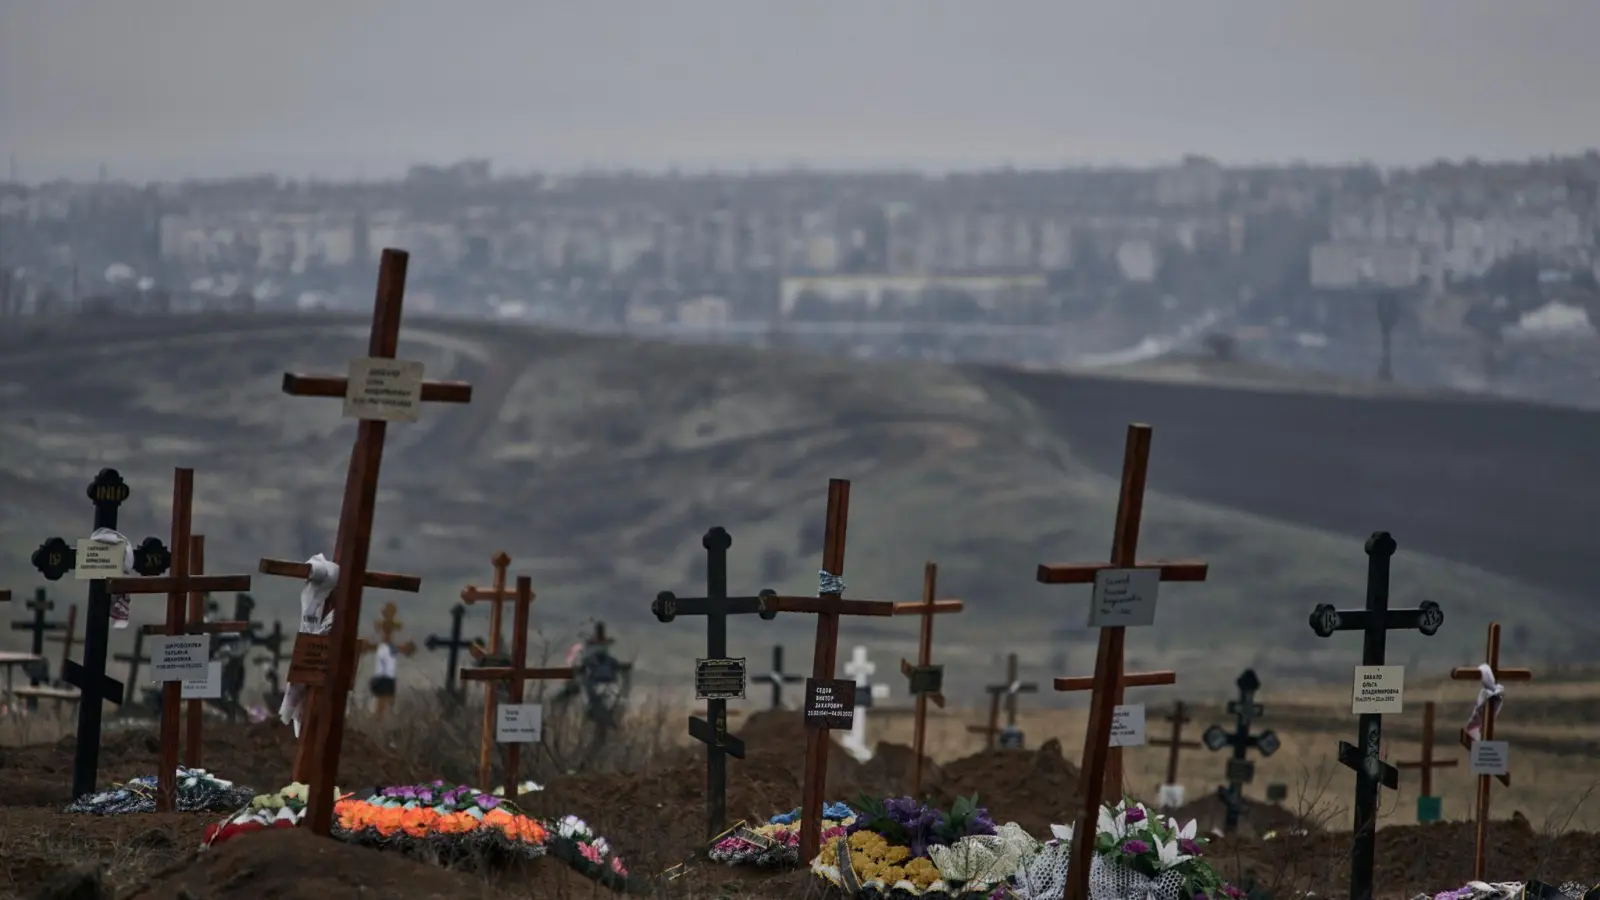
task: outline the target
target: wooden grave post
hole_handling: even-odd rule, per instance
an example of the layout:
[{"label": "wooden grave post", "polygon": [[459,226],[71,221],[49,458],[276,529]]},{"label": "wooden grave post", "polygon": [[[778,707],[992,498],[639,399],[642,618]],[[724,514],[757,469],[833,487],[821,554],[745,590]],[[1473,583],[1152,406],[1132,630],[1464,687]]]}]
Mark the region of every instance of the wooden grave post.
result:
[{"label": "wooden grave post", "polygon": [[311,701],[322,711],[311,718],[311,745],[316,748],[316,763],[309,782],[307,823],[314,834],[327,837],[332,826],[335,787],[342,745],[348,694],[353,684],[358,653],[357,640],[384,441],[388,421],[415,421],[423,404],[431,402],[469,403],[472,390],[468,383],[424,381],[420,363],[396,360],[408,257],[406,252],[386,247],[382,256],[366,358],[351,361],[347,376],[306,376],[287,372],[283,379],[283,391],[292,396],[344,398],[344,417],[359,419],[346,482],[333,561],[346,573],[363,573],[362,579],[343,574],[330,599],[334,615],[328,642],[328,677],[322,691],[313,693]]},{"label": "wooden grave post", "polygon": [[191,525],[194,470],[178,467],[174,473],[171,544],[171,571],[166,577],[110,578],[107,588],[113,594],[167,594],[166,624],[142,627],[145,635],[159,635],[152,648],[152,669],[163,684],[160,733],[161,762],[157,777],[157,811],[168,812],[176,810],[176,772],[179,764],[180,734],[179,722],[182,680],[208,674],[211,654],[210,634],[241,632],[245,626],[237,622],[186,623],[185,598],[189,592],[248,590],[252,581],[249,575],[197,575],[192,567]]},{"label": "wooden grave post", "polygon": [[802,823],[800,835],[800,858],[804,866],[819,853],[821,817],[825,798],[828,753],[831,742],[827,732],[832,726],[820,709],[814,711],[820,690],[833,698],[848,698],[849,719],[854,717],[854,681],[835,679],[838,634],[841,615],[893,616],[895,601],[843,600],[843,574],[848,516],[850,481],[831,478],[829,485],[822,567],[819,573],[818,597],[770,597],[769,606],[783,612],[816,614],[817,622],[812,674],[806,685],[806,707],[807,749],[802,802]]},{"label": "wooden grave post", "polygon": [[[71,606],[71,616],[66,623],[56,620],[47,620],[46,615],[55,608],[44,587],[36,588],[34,596],[24,607],[32,612],[32,619],[10,622],[10,630],[31,632],[29,654],[42,659],[44,654],[44,644],[47,633],[59,631],[64,628],[71,634],[77,606]],[[43,681],[36,671],[29,674],[29,686],[35,688],[40,687]],[[26,706],[30,710],[37,710],[37,697],[28,697]],[[6,594],[9,601],[9,590]]]},{"label": "wooden grave post", "polygon": [[921,616],[917,664],[901,658],[901,671],[908,679],[910,693],[916,696],[913,747],[915,755],[911,796],[920,799],[923,779],[927,705],[930,701],[940,708],[944,709],[945,699],[942,693],[943,666],[932,664],[933,618],[935,614],[958,613],[963,610],[963,602],[958,599],[936,600],[937,565],[929,560],[925,565],[923,596],[922,602],[896,603],[894,610],[897,615],[914,614]]},{"label": "wooden grave post", "polygon": [[[1042,584],[1095,584],[1088,625],[1101,628],[1082,765],[1084,810],[1076,821],[1075,834],[1092,834],[1109,784],[1120,793],[1124,787],[1120,748],[1108,746],[1116,709],[1122,703],[1124,687],[1175,683],[1176,675],[1170,671],[1124,675],[1125,627],[1153,625],[1159,583],[1204,581],[1209,566],[1203,562],[1141,562],[1136,559],[1152,432],[1149,425],[1135,423],[1128,426],[1117,515],[1109,563],[1039,565],[1036,578]],[[1065,900],[1088,900],[1088,878],[1095,841],[1078,839],[1072,846]],[[1074,690],[1078,679],[1055,679],[1056,690]]]},{"label": "wooden grave post", "polygon": [[1475,839],[1474,880],[1484,881],[1487,859],[1486,839],[1489,822],[1492,778],[1497,778],[1508,787],[1511,783],[1505,742],[1495,740],[1496,718],[1502,699],[1504,681],[1528,682],[1534,678],[1533,670],[1526,668],[1504,668],[1500,666],[1500,646],[1501,628],[1497,621],[1488,625],[1485,660],[1480,666],[1453,668],[1451,679],[1465,681],[1480,680],[1483,686],[1472,720],[1460,733],[1460,743],[1476,758],[1481,750],[1474,745],[1483,745],[1482,750],[1492,750],[1497,764],[1488,767],[1487,760],[1478,759],[1471,762],[1473,769],[1496,769],[1492,774],[1478,774],[1475,804]]},{"label": "wooden grave post", "polygon": [[756,676],[755,680],[769,685],[771,689],[771,709],[776,710],[784,708],[782,692],[785,685],[805,682],[803,675],[787,673],[784,668],[784,653],[782,645],[773,645],[772,670],[768,673]]},{"label": "wooden grave post", "polygon": [[[391,601],[382,606],[380,618],[373,623],[380,639],[376,644],[362,639],[359,646],[362,654],[374,654],[386,644],[394,654],[409,657],[413,656],[417,648],[414,642],[408,641],[404,644],[394,644],[394,632],[404,630],[404,625],[397,617],[397,606]],[[392,695],[384,696],[374,694],[375,706],[375,717],[384,718],[391,708],[394,699]],[[375,674],[374,678],[385,677]]]},{"label": "wooden grave post", "polygon": [[575,674],[573,668],[528,668],[526,664],[530,611],[534,597],[529,576],[518,576],[516,583],[511,663],[509,667],[464,668],[458,675],[462,680],[501,681],[507,683],[509,702],[497,711],[497,739],[505,745],[505,797],[514,803],[520,778],[520,751],[522,743],[536,743],[542,741],[542,706],[538,704],[523,704],[525,682],[530,680],[569,679]]},{"label": "wooden grave post", "polygon": [[773,591],[763,591],[755,596],[728,596],[727,557],[733,539],[720,525],[709,530],[701,540],[707,553],[706,592],[704,597],[680,598],[669,591],[658,593],[650,608],[657,620],[665,624],[682,615],[705,616],[707,624],[707,657],[695,661],[695,700],[706,702],[706,718],[690,717],[687,725],[691,738],[706,745],[706,833],[708,840],[726,832],[727,757],[745,758],[744,741],[728,732],[727,699],[745,699],[748,680],[747,659],[728,657],[727,624],[728,615],[758,614],[762,620],[774,620],[778,611],[766,604]]},{"label": "wooden grave post", "polygon": [[[193,697],[184,702],[185,738],[183,752],[184,766],[198,769],[202,764],[204,698]],[[187,624],[191,625],[203,623],[205,619],[208,595],[201,590],[191,590],[188,595]],[[205,544],[204,535],[195,534],[190,537],[189,572],[193,575],[202,575],[205,570],[204,552]],[[239,628],[228,633],[248,635],[249,621],[237,619],[231,623]],[[208,646],[207,659],[211,659],[214,653],[214,647]],[[209,666],[213,664],[208,661],[208,671],[202,678],[209,680]]]},{"label": "wooden grave post", "polygon": [[[985,689],[991,698],[987,726],[967,725],[967,732],[985,735],[987,749],[994,749],[998,737],[1002,749],[1021,749],[1021,733],[1017,725],[1020,695],[1038,693],[1039,687],[1036,683],[1020,681],[1020,662],[1017,653],[1007,654],[1006,665],[1006,682],[988,685]],[[1007,728],[1003,730],[999,724],[1003,702],[1007,719]],[[1015,747],[1007,747],[1007,733],[1015,735]]]},{"label": "wooden grave post", "polygon": [[1255,749],[1264,757],[1271,757],[1281,745],[1274,731],[1269,729],[1253,734],[1250,729],[1255,719],[1264,716],[1264,707],[1253,700],[1262,685],[1253,669],[1247,669],[1236,681],[1240,699],[1228,703],[1227,712],[1235,717],[1235,729],[1230,733],[1217,725],[1209,726],[1202,739],[1207,748],[1214,752],[1231,746],[1232,752],[1225,771],[1226,786],[1217,790],[1226,810],[1224,833],[1231,834],[1236,831],[1243,808],[1243,786],[1253,780],[1254,764],[1245,757],[1248,750]]},{"label": "wooden grave post", "polygon": [[149,664],[150,660],[144,651],[144,631],[136,628],[133,632],[133,645],[130,653],[115,653],[112,657],[114,661],[129,664],[128,673],[127,690],[129,695],[118,711],[124,714],[142,707],[140,690],[141,684],[138,678],[140,666]]},{"label": "wooden grave post", "polygon": [[[308,783],[313,774],[318,748],[315,741],[322,705],[316,702],[317,695],[325,689],[330,653],[330,635],[317,633],[318,622],[301,621],[293,646],[289,670],[284,682],[304,684],[308,689],[304,720],[293,769],[293,777],[296,782]],[[377,571],[365,571],[362,578],[363,586],[370,589],[414,593],[420,592],[421,580],[416,576]],[[313,574],[311,563],[263,557],[258,563],[258,573],[310,582]],[[347,576],[347,569],[340,565],[337,578],[342,582]],[[281,660],[279,653],[274,650],[274,660]],[[331,608],[324,606],[324,616]]]},{"label": "wooden grave post", "polygon": [[1174,702],[1172,711],[1165,719],[1172,724],[1171,738],[1152,738],[1147,742],[1153,746],[1164,746],[1169,748],[1165,779],[1160,791],[1160,807],[1165,808],[1175,808],[1183,805],[1183,788],[1178,779],[1180,753],[1182,749],[1199,749],[1202,745],[1197,741],[1183,741],[1182,736],[1183,726],[1191,721],[1187,714],[1185,703],[1180,700]]},{"label": "wooden grave post", "polygon": [[[503,550],[496,553],[491,560],[493,571],[492,587],[488,590],[471,584],[463,588],[459,598],[469,606],[483,601],[490,603],[490,625],[487,646],[478,650],[469,650],[481,666],[502,667],[509,662],[502,636],[503,605],[514,599],[514,593],[507,588],[507,571],[512,558]],[[497,694],[494,683],[485,682],[484,687],[484,705],[480,733],[479,784],[488,784],[491,778],[493,749],[495,744]]]},{"label": "wooden grave post", "polygon": [[56,633],[47,634],[43,640],[48,643],[58,643],[62,646],[60,661],[61,668],[57,671],[63,672],[63,680],[68,663],[72,661],[72,656],[76,641],[78,604],[69,604],[65,625]]},{"label": "wooden grave post", "polygon": [[430,651],[437,651],[444,648],[447,652],[446,696],[455,702],[463,698],[458,688],[457,671],[459,667],[459,652],[473,646],[482,646],[483,642],[480,638],[463,639],[462,635],[465,607],[459,603],[452,606],[450,611],[451,625],[449,638],[444,638],[431,634],[424,640],[424,646]]},{"label": "wooden grave post", "polygon": [[[1385,665],[1387,630],[1416,629],[1426,636],[1435,635],[1445,619],[1441,607],[1433,601],[1423,601],[1415,608],[1394,610],[1389,607],[1390,568],[1398,543],[1386,532],[1374,532],[1367,540],[1364,548],[1368,558],[1365,608],[1340,610],[1329,604],[1317,604],[1309,619],[1314,632],[1325,639],[1340,631],[1359,631],[1363,633],[1362,669],[1357,669],[1354,695],[1360,700],[1362,670]],[[1372,900],[1379,790],[1382,785],[1398,791],[1398,770],[1382,759],[1382,712],[1359,712],[1358,724],[1360,747],[1340,741],[1338,762],[1356,772],[1352,855],[1349,900]]]},{"label": "wooden grave post", "polygon": [[[55,581],[71,570],[77,580],[89,581],[82,666],[67,659],[63,667],[62,680],[79,690],[79,698],[72,788],[74,798],[95,792],[96,785],[104,701],[121,706],[124,694],[124,685],[106,675],[112,593],[107,588],[107,578],[123,575],[120,555],[88,537],[71,546],[59,536],[46,540],[31,556],[32,565],[48,580]],[[119,507],[132,493],[116,469],[101,469],[85,492],[94,507],[93,530],[117,531]],[[168,570],[171,554],[158,538],[150,537],[133,548],[133,570],[143,576],[157,576]]]},{"label": "wooden grave post", "polygon": [[1435,719],[1436,705],[1434,701],[1425,701],[1421,745],[1421,759],[1416,761],[1399,761],[1395,764],[1399,770],[1418,769],[1421,773],[1421,790],[1417,800],[1417,819],[1419,823],[1437,822],[1442,816],[1442,799],[1433,794],[1432,770],[1436,768],[1454,768],[1459,764],[1457,759],[1434,759],[1435,739]]}]

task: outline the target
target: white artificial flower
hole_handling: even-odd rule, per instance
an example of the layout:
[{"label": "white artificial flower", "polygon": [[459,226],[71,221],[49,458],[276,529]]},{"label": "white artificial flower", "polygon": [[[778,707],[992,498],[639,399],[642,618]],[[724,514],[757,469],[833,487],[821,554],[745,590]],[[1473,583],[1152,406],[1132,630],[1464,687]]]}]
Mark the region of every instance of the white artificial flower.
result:
[{"label": "white artificial flower", "polygon": [[595,837],[591,843],[591,845],[599,854],[604,855],[610,852],[610,848],[608,843],[604,837]]},{"label": "white artificial flower", "polygon": [[1197,820],[1191,820],[1186,826],[1180,826],[1176,819],[1168,817],[1167,824],[1169,828],[1173,833],[1174,839],[1188,839],[1193,840],[1197,832]]},{"label": "white artificial flower", "polygon": [[1158,870],[1163,871],[1171,869],[1192,858],[1191,856],[1180,852],[1176,839],[1171,843],[1165,843],[1157,836],[1153,842],[1158,855],[1157,866]]},{"label": "white artificial flower", "polygon": [[1074,826],[1069,825],[1051,824],[1051,829],[1052,833],[1055,838],[1063,843],[1069,843],[1073,840]]},{"label": "white artificial flower", "polygon": [[1097,829],[1097,833],[1109,835],[1119,840],[1126,835],[1126,824],[1122,813],[1104,807],[1099,811]]}]

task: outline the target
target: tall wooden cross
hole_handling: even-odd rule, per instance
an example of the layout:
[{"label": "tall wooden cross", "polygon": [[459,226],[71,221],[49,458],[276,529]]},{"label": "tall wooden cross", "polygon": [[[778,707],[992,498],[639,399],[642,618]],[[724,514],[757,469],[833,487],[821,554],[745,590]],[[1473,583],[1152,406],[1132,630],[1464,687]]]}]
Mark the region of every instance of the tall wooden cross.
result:
[{"label": "tall wooden cross", "polygon": [[[1505,786],[1511,785],[1509,770],[1497,776],[1480,775],[1477,780],[1475,811],[1475,847],[1474,880],[1484,881],[1487,859],[1486,840],[1490,811],[1492,777],[1498,777]],[[1500,683],[1510,681],[1525,682],[1533,680],[1534,672],[1527,668],[1501,668],[1500,663],[1500,644],[1501,630],[1498,622],[1491,622],[1488,628],[1485,661],[1497,690]],[[1493,741],[1499,699],[1498,694],[1492,699],[1485,698],[1481,710],[1481,731],[1476,740],[1465,727],[1460,732],[1460,742],[1471,754],[1474,743]],[[1482,669],[1475,667],[1455,667],[1451,673],[1452,680],[1477,681],[1483,678]]]},{"label": "tall wooden cross", "polygon": [[[69,622],[47,620],[46,615],[54,609],[54,602],[49,598],[46,588],[36,588],[34,597],[24,605],[33,614],[31,620],[10,622],[11,630],[31,632],[30,655],[43,658],[46,633],[59,631],[65,628],[70,635],[75,618],[76,606],[71,606]],[[30,674],[30,687],[40,687],[42,680],[36,670]],[[37,698],[30,697],[27,701],[27,709],[32,710],[37,709]]]},{"label": "tall wooden cross", "polygon": [[[406,252],[386,247],[382,255],[366,359],[352,360],[347,377],[285,374],[282,387],[288,395],[345,399],[345,417],[360,419],[350,460],[333,560],[344,573],[366,573],[387,421],[415,420],[420,406],[428,402],[469,403],[473,389],[467,383],[423,381],[420,365],[396,361],[408,257]],[[325,837],[330,834],[349,692],[353,685],[358,653],[362,595],[366,580],[343,574],[330,600],[334,612],[328,653],[330,677],[320,694],[311,698],[322,710],[314,719],[313,745],[320,748],[309,783],[307,818],[312,833]]]},{"label": "tall wooden cross", "polygon": [[[158,634],[170,637],[241,632],[245,627],[241,622],[186,622],[185,599],[190,592],[250,590],[250,575],[197,575],[192,559],[192,532],[193,468],[176,468],[174,475],[171,541],[171,570],[168,576],[109,579],[107,587],[112,594],[167,594],[165,625],[145,626],[142,630],[148,635]],[[156,810],[170,813],[176,809],[176,774],[179,763],[181,676],[163,683],[160,732],[161,762],[157,777]]]},{"label": "tall wooden cross", "polygon": [[[468,651],[484,665],[495,666],[508,661],[502,636],[503,604],[514,600],[514,592],[507,588],[507,573],[511,558],[503,549],[492,557],[492,587],[487,589],[472,585],[465,586],[460,593],[461,600],[471,606],[483,601],[490,603],[490,630],[486,647]],[[497,694],[493,683],[484,682],[484,709],[480,729],[479,783],[487,785],[490,781],[492,766],[492,755],[495,744]]]},{"label": "tall wooden cross", "polygon": [[1267,729],[1257,733],[1251,733],[1251,725],[1266,712],[1254,699],[1261,686],[1259,678],[1253,669],[1247,669],[1236,681],[1240,699],[1228,703],[1228,713],[1235,716],[1235,727],[1231,733],[1214,724],[1204,733],[1203,742],[1213,752],[1231,746],[1232,752],[1226,770],[1227,786],[1218,792],[1226,810],[1224,833],[1231,834],[1236,831],[1244,808],[1243,785],[1253,780],[1254,766],[1247,758],[1247,751],[1254,749],[1264,757],[1271,757],[1281,745],[1274,731]]},{"label": "tall wooden cross", "polygon": [[[305,707],[306,717],[304,721],[293,767],[293,777],[296,782],[308,783],[314,772],[320,745],[317,741],[323,705],[316,702],[319,693],[325,690],[331,643],[331,636],[297,630],[294,644],[295,656],[307,664],[298,669],[293,657],[286,682],[306,684],[309,694]],[[411,593],[420,592],[421,580],[416,576],[370,570],[362,573],[363,588]],[[261,558],[258,563],[258,573],[306,581],[313,575],[310,563],[274,558]],[[341,564],[338,577],[341,582],[350,577],[350,570]],[[301,629],[311,627],[309,623],[301,622]],[[275,659],[282,659],[275,650]]]},{"label": "tall wooden cross", "polygon": [[990,695],[990,707],[986,726],[972,725],[967,726],[967,732],[985,735],[988,749],[994,748],[997,737],[1001,735],[1000,714],[1003,702],[1007,717],[1007,726],[1015,728],[1019,709],[1019,695],[1038,693],[1039,687],[1036,683],[1020,681],[1020,662],[1017,653],[1007,654],[1006,667],[1006,682],[988,685],[985,690]]},{"label": "tall wooden cross", "polygon": [[704,615],[707,623],[707,658],[697,661],[695,680],[696,699],[706,701],[706,719],[690,716],[688,726],[690,737],[706,745],[706,820],[708,840],[726,831],[727,756],[743,760],[746,747],[741,739],[729,733],[727,699],[744,699],[747,682],[746,660],[728,658],[727,619],[729,615],[758,614],[763,621],[775,618],[778,610],[769,607],[766,600],[775,593],[766,590],[755,596],[729,597],[727,583],[727,554],[733,542],[728,532],[720,526],[708,530],[701,542],[707,553],[706,596],[695,598],[678,598],[671,592],[660,592],[652,603],[651,612],[664,624],[681,615]]},{"label": "tall wooden cross", "polygon": [[1425,701],[1421,745],[1421,759],[1416,761],[1400,761],[1395,764],[1399,770],[1418,769],[1421,773],[1421,788],[1417,804],[1418,823],[1434,822],[1440,818],[1442,801],[1433,792],[1432,770],[1436,768],[1454,768],[1459,764],[1457,759],[1434,759],[1435,739],[1435,719],[1436,705],[1434,701]]},{"label": "tall wooden cross", "polygon": [[772,670],[765,674],[756,676],[756,680],[771,686],[771,708],[775,710],[783,708],[783,700],[782,693],[784,685],[801,683],[806,679],[802,675],[787,673],[784,668],[784,653],[782,645],[773,645]]},{"label": "tall wooden cross", "polygon": [[[458,675],[462,680],[499,681],[507,683],[510,705],[523,704],[525,682],[530,680],[569,679],[575,674],[573,668],[528,668],[526,664],[530,613],[530,608],[534,598],[530,576],[517,576],[512,640],[511,667],[464,668]],[[505,750],[505,795],[508,800],[514,800],[518,792],[521,743],[507,743]]]},{"label": "tall wooden cross", "polygon": [[[840,617],[844,615],[893,616],[894,601],[848,600],[842,597],[845,587],[843,580],[850,484],[846,479],[830,479],[829,485],[822,567],[819,573],[819,591],[816,597],[773,597],[769,599],[770,607],[782,612],[811,613],[818,616],[811,681],[833,680],[835,674]],[[800,840],[800,859],[813,859],[819,851],[821,817],[825,793],[828,752],[832,742],[824,729],[808,726]]]},{"label": "tall wooden cross", "polygon": [[[104,701],[122,705],[124,685],[106,675],[112,597],[105,578],[89,577],[83,660],[82,666],[67,660],[63,667],[62,680],[80,690],[73,771],[73,796],[78,797],[95,792]],[[85,491],[94,508],[93,529],[117,530],[120,505],[131,496],[131,489],[115,469],[101,469]],[[30,561],[46,579],[54,582],[77,567],[77,549],[58,536],[46,540],[33,554]],[[170,551],[156,538],[151,537],[134,548],[134,571],[144,576],[156,576],[168,570]]]},{"label": "tall wooden cross", "polygon": [[[192,698],[185,703],[184,720],[185,724],[184,765],[190,768],[200,768],[202,764],[204,698]],[[208,597],[204,590],[191,590],[188,596],[187,625],[194,626],[204,622]],[[205,568],[204,556],[205,540],[204,535],[192,534],[189,558],[190,574],[201,575]],[[250,624],[247,619],[236,619],[229,623],[207,623],[220,626],[226,624],[229,628],[219,628],[212,634],[239,634],[248,635]]]},{"label": "tall wooden cross", "polygon": [[[1364,545],[1368,560],[1365,608],[1357,610],[1340,610],[1328,604],[1317,604],[1309,619],[1314,632],[1325,639],[1340,631],[1362,631],[1363,635],[1362,667],[1385,665],[1387,630],[1416,629],[1426,636],[1434,635],[1445,620],[1441,607],[1433,601],[1422,601],[1417,608],[1394,610],[1389,608],[1390,568],[1398,543],[1386,532],[1374,532]],[[1381,758],[1382,738],[1382,715],[1377,713],[1360,713],[1358,723],[1360,747],[1341,741],[1338,760],[1357,774],[1349,900],[1372,900],[1379,787],[1385,786],[1398,791],[1398,770]]]},{"label": "tall wooden cross", "polygon": [[935,614],[956,613],[963,611],[963,602],[958,599],[935,600],[937,567],[932,560],[925,563],[923,598],[921,602],[897,603],[893,609],[897,615],[915,614],[921,617],[918,657],[916,665],[902,657],[901,672],[908,678],[910,691],[916,698],[913,748],[915,755],[911,797],[920,799],[923,776],[927,705],[930,701],[940,708],[944,709],[945,699],[942,693],[943,665],[935,666],[932,662],[933,618]]},{"label": "tall wooden cross", "polygon": [[[1128,427],[1117,516],[1109,563],[1039,565],[1036,578],[1042,584],[1096,584],[1093,604],[1102,604],[1102,585],[1107,595],[1105,602],[1109,607],[1113,581],[1132,574],[1116,570],[1147,569],[1158,571],[1158,581],[1196,582],[1205,580],[1208,568],[1205,562],[1139,562],[1137,551],[1152,432],[1150,426],[1136,423]],[[1077,820],[1074,834],[1087,834],[1095,827],[1108,784],[1121,793],[1123,782],[1120,749],[1108,746],[1116,706],[1122,704],[1124,687],[1175,683],[1175,672],[1159,672],[1124,675],[1125,626],[1101,626],[1095,671],[1091,684],[1091,703],[1082,764],[1084,811]],[[1088,900],[1088,879],[1095,842],[1081,839],[1074,842],[1069,863],[1065,900]],[[1075,679],[1055,679],[1056,690],[1072,690]],[[1155,596],[1140,599],[1153,607]]]},{"label": "tall wooden cross", "polygon": [[478,638],[464,639],[462,636],[465,607],[459,603],[452,606],[450,611],[451,625],[449,638],[443,638],[432,633],[424,640],[424,646],[430,651],[437,651],[443,649],[447,651],[447,668],[445,694],[452,701],[461,700],[461,693],[458,689],[457,673],[460,651],[473,646],[481,646],[484,642]]},{"label": "tall wooden cross", "polygon": [[[375,653],[380,646],[388,645],[393,653],[408,657],[413,656],[417,648],[414,642],[408,641],[403,644],[394,643],[394,634],[398,631],[404,630],[404,625],[397,617],[397,605],[390,601],[381,608],[381,617],[373,623],[380,639],[376,644],[362,639],[359,644],[360,652],[364,655]],[[392,706],[394,696],[375,696],[375,715],[379,718],[385,717]]]},{"label": "tall wooden cross", "polygon": [[1180,753],[1182,749],[1197,749],[1202,746],[1198,741],[1183,741],[1182,736],[1183,725],[1191,721],[1187,715],[1185,703],[1180,700],[1174,702],[1172,711],[1165,719],[1172,724],[1171,738],[1152,738],[1147,742],[1153,746],[1168,746],[1168,756],[1164,786],[1176,786],[1180,784],[1178,777]]}]

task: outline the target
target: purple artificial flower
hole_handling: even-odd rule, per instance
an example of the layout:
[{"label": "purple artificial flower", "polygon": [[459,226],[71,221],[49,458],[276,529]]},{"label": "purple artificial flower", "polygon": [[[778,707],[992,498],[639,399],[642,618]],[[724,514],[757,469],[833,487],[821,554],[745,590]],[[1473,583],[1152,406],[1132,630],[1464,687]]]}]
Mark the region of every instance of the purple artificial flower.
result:
[{"label": "purple artificial flower", "polygon": [[1122,846],[1122,852],[1130,856],[1137,856],[1146,853],[1151,849],[1149,844],[1141,840],[1135,839],[1125,842]]},{"label": "purple artificial flower", "polygon": [[442,788],[446,783],[442,780],[435,780],[432,784],[433,787],[438,788]]},{"label": "purple artificial flower", "polygon": [[1198,857],[1202,855],[1203,847],[1195,840],[1188,838],[1179,838],[1178,845],[1181,852],[1192,857]]},{"label": "purple artificial flower", "polygon": [[1198,891],[1194,893],[1192,900],[1210,900],[1209,895],[1202,891]]},{"label": "purple artificial flower", "polygon": [[1136,807],[1126,810],[1125,821],[1129,824],[1137,823],[1145,820],[1146,816],[1145,811]]},{"label": "purple artificial flower", "polygon": [[400,789],[399,796],[404,799],[410,800],[416,798],[416,790],[412,787],[408,786]]},{"label": "purple artificial flower", "polygon": [[1231,885],[1224,884],[1222,887],[1223,893],[1232,900],[1243,900],[1247,895],[1242,891]]},{"label": "purple artificial flower", "polygon": [[434,803],[434,795],[432,790],[424,789],[418,793],[418,799],[425,803]]},{"label": "purple artificial flower", "polygon": [[486,794],[480,794],[475,798],[477,806],[481,809],[486,811],[494,808],[498,806],[500,801],[496,797]]}]

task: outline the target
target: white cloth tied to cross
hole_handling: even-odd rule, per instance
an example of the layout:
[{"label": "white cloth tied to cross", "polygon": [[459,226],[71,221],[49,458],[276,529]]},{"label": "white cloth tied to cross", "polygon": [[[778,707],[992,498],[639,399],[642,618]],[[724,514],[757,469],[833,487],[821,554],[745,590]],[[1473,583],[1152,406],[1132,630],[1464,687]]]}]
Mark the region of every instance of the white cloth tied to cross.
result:
[{"label": "white cloth tied to cross", "polygon": [[378,645],[375,654],[374,676],[380,678],[396,679],[397,675],[397,657],[391,644],[387,641]]},{"label": "white cloth tied to cross", "polygon": [[1477,698],[1473,713],[1465,730],[1470,738],[1475,741],[1481,739],[1487,710],[1497,714],[1503,702],[1504,686],[1498,683],[1492,667],[1487,663],[1483,663],[1478,666],[1483,686]]},{"label": "white cloth tied to cross", "polygon": [[[112,529],[101,528],[96,530],[90,535],[91,540],[108,545],[122,544],[123,548],[122,574],[130,577],[134,572],[135,557],[133,547],[125,536]],[[131,600],[129,594],[116,594],[111,597],[111,624],[114,629],[125,629],[129,627],[131,611]]]},{"label": "white cloth tied to cross", "polygon": [[[325,609],[328,600],[337,586],[340,570],[338,565],[318,554],[306,561],[311,571],[301,591],[301,614],[298,633],[318,635],[330,633],[334,611]],[[285,690],[279,713],[282,722],[293,726],[296,737],[300,737],[304,718],[304,707],[308,691],[306,685],[291,683]]]}]

